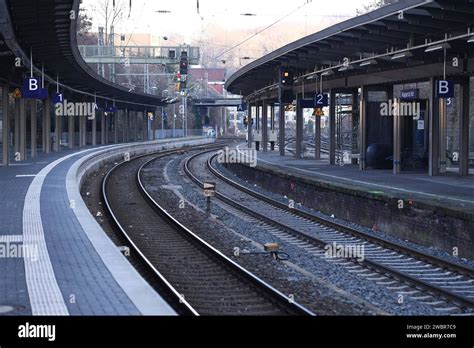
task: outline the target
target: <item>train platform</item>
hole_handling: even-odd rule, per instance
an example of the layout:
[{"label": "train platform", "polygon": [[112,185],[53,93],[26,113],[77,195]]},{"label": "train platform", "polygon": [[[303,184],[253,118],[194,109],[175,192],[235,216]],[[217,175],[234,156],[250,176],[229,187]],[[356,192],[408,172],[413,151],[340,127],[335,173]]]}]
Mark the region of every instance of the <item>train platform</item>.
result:
[{"label": "train platform", "polygon": [[0,205],[0,315],[175,315],[174,311],[148,284],[137,272],[103,231],[88,210],[81,197],[79,188],[85,165],[94,161],[97,155],[103,157],[113,152],[135,151],[136,146],[145,149],[173,146],[190,145],[202,140],[198,138],[156,141],[145,143],[124,144],[64,151],[47,155],[41,154],[35,159],[0,168]]},{"label": "train platform", "polygon": [[[372,170],[360,171],[357,165],[346,164],[342,166],[338,165],[330,166],[328,159],[317,160],[308,158],[302,159],[296,159],[290,155],[283,157],[276,152],[258,153],[258,167],[267,168],[275,167],[283,170],[289,174],[299,177],[324,181],[331,184],[377,196],[385,196],[417,201],[464,212],[474,215],[474,176],[461,177],[454,173],[448,173],[443,176],[431,177],[425,174],[407,172],[400,175],[394,175],[391,170]],[[244,149],[247,147],[239,147]]]},{"label": "train platform", "polygon": [[[442,176],[433,177],[419,173],[404,173],[395,176],[390,170],[372,170],[360,171],[358,166],[349,164],[330,166],[328,159],[297,159],[290,155],[283,157],[276,151],[266,153],[259,151],[255,170],[250,171],[241,166],[234,166],[234,171],[239,175],[277,193],[282,194],[295,201],[330,216],[399,238],[460,255],[466,258],[474,258],[474,185],[474,176],[461,177],[455,173],[448,173]],[[241,145],[237,148],[245,155],[246,145]]]}]

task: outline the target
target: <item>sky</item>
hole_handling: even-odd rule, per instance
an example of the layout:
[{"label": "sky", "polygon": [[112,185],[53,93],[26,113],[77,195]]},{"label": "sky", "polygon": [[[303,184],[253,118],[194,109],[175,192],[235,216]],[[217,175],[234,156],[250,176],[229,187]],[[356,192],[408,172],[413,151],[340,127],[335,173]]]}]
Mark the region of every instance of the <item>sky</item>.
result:
[{"label": "sky", "polygon": [[[122,2],[126,8],[126,12],[115,32],[129,32],[143,33],[148,32],[169,37],[178,34],[189,40],[193,39],[196,35],[204,33],[212,27],[221,27],[225,30],[233,30],[255,28],[268,25],[288,15],[290,15],[277,25],[288,26],[289,31],[297,25],[300,29],[307,28],[307,35],[311,34],[310,30],[319,22],[323,20],[336,23],[354,16],[357,9],[359,9],[371,0],[231,0],[199,0],[199,14],[197,8],[197,0],[179,0],[167,1],[145,0],[131,0],[133,6],[129,13],[129,0],[114,0],[118,3]],[[94,32],[101,23],[101,18],[94,10],[102,0],[83,0],[83,6],[89,9],[94,21]],[[156,11],[171,11],[166,14],[157,13]],[[241,16],[246,13],[254,14],[256,16]]]}]

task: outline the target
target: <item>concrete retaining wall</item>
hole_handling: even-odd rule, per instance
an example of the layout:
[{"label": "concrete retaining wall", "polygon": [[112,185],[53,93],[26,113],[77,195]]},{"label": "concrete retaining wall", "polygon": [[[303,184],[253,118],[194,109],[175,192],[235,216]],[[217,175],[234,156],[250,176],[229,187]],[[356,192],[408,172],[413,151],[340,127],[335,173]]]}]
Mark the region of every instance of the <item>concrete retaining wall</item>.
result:
[{"label": "concrete retaining wall", "polygon": [[468,214],[450,209],[418,202],[414,202],[403,209],[398,209],[398,199],[393,197],[360,191],[354,189],[347,186],[342,186],[294,175],[290,175],[277,168],[262,167],[252,168],[239,164],[228,164],[228,168],[242,178],[263,188],[281,195],[285,195],[296,202],[329,215],[333,214],[340,218],[399,237],[427,246],[432,246],[452,253],[454,248],[458,248],[461,257],[474,259],[474,214]]}]

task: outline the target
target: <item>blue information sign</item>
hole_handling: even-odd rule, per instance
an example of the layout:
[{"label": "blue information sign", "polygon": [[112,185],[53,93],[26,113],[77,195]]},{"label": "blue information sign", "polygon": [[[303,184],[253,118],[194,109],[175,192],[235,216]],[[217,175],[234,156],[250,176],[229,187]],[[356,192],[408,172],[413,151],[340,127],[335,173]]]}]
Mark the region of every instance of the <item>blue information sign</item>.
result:
[{"label": "blue information sign", "polygon": [[115,107],[106,107],[104,111],[108,113],[115,113],[117,112],[117,108]]},{"label": "blue information sign", "polygon": [[53,104],[62,103],[64,100],[64,95],[61,93],[53,93],[51,99]]},{"label": "blue information sign", "polygon": [[454,98],[454,83],[453,81],[443,80],[437,80],[436,83],[436,97],[439,98]]},{"label": "blue information sign", "polygon": [[402,90],[401,92],[400,99],[403,100],[415,100],[419,99],[419,89],[409,89],[405,90]]},{"label": "blue information sign", "polygon": [[247,111],[247,104],[245,103],[240,104],[237,108],[238,113],[239,112],[243,112]]},{"label": "blue information sign", "polygon": [[314,107],[315,101],[311,99],[300,99],[299,102],[300,107],[304,109],[313,109]]},{"label": "blue information sign", "polygon": [[313,107],[320,108],[329,106],[329,98],[328,94],[319,93],[321,94],[317,94],[315,98]]},{"label": "blue information sign", "polygon": [[29,78],[23,80],[23,84],[21,90],[21,94],[22,98],[29,99],[47,99],[48,97],[48,90],[40,87],[39,80],[35,78]]}]

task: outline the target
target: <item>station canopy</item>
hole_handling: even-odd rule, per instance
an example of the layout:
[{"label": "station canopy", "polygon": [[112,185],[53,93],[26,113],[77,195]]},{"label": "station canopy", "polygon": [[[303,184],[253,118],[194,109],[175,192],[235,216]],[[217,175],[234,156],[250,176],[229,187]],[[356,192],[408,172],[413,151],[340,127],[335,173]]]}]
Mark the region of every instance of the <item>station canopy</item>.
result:
[{"label": "station canopy", "polygon": [[48,81],[54,83],[57,75],[62,85],[73,92],[94,95],[112,100],[116,100],[118,105],[132,109],[142,110],[148,107],[156,107],[164,104],[163,99],[155,96],[134,92],[130,93],[128,89],[113,83],[101,77],[87,65],[81,56],[77,44],[77,20],[71,20],[71,16],[78,16],[80,0],[0,0],[0,55],[1,65],[0,72],[4,80],[17,81],[18,69],[14,69],[14,59],[18,57],[24,62],[25,70],[29,69],[30,59],[30,52],[32,53],[36,77],[40,77],[40,73],[43,66]]},{"label": "station canopy", "polygon": [[[294,71],[296,82],[302,83],[323,77],[325,81],[338,80],[337,87],[343,87],[351,76],[374,76],[381,72],[392,71],[397,72],[385,78],[373,79],[372,82],[405,81],[422,77],[442,75],[439,65],[444,63],[446,50],[448,60],[457,59],[459,65],[454,70],[452,64],[448,64],[448,74],[468,74],[468,69],[472,69],[472,60],[474,49],[474,35],[471,35],[471,26],[474,34],[474,2],[467,0],[401,0],[393,4],[388,5],[367,14],[350,19],[289,44],[249,64],[230,77],[226,84],[227,90],[233,93],[248,96],[262,91],[270,86],[274,88],[278,80],[278,68],[287,67]],[[415,68],[419,70],[408,70],[406,75],[400,76],[400,68]],[[370,82],[359,79],[360,83]],[[429,64],[433,64],[431,71]]]}]

